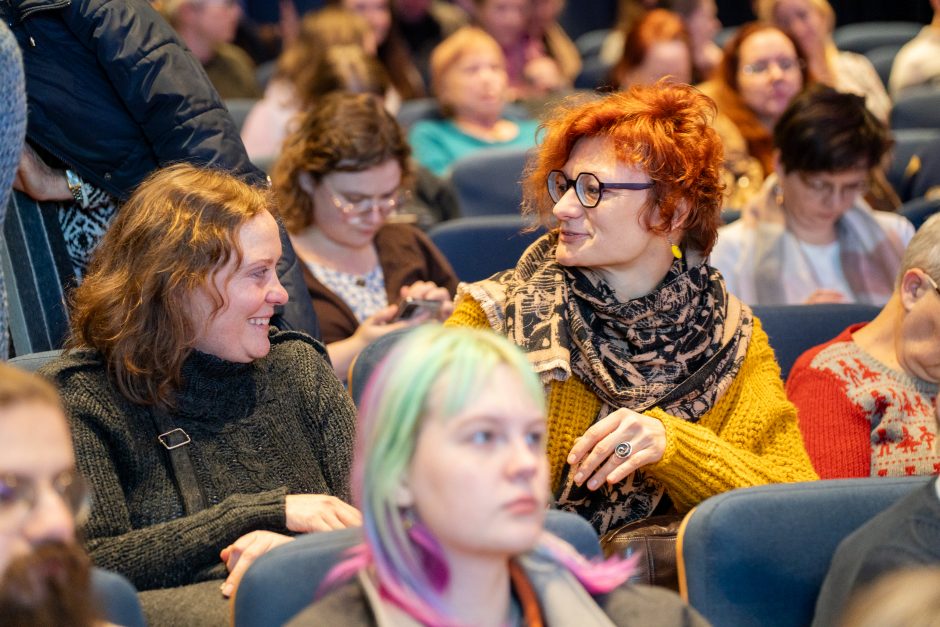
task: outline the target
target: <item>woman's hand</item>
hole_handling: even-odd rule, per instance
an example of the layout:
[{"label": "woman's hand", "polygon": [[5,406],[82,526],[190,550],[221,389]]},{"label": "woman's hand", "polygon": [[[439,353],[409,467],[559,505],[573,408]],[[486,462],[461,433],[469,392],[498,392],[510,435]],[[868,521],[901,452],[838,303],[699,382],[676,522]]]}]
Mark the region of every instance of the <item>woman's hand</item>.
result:
[{"label": "woman's hand", "polygon": [[840,291],[831,289],[817,289],[806,299],[805,304],[841,303],[845,303],[849,301],[846,296]]},{"label": "woman's hand", "polygon": [[256,559],[276,546],[292,541],[292,537],[268,531],[259,530],[248,533],[242,536],[221,551],[220,556],[230,574],[221,587],[222,596],[230,597],[236,590],[246,570]]},{"label": "woman's hand", "polygon": [[[605,481],[612,484],[623,480],[640,467],[660,461],[665,451],[666,441],[665,427],[660,420],[621,407],[593,425],[575,442],[567,459],[574,473],[574,482],[579,486],[587,482],[588,489],[595,490]],[[631,450],[625,459],[615,454],[615,450],[620,443],[629,443]]]},{"label": "woman's hand", "polygon": [[37,201],[71,201],[73,197],[66,180],[64,170],[54,169],[47,165],[27,143],[23,149],[18,169],[13,184],[13,188],[26,194]]},{"label": "woman's hand", "polygon": [[289,530],[300,533],[327,531],[362,525],[362,515],[356,508],[333,496],[321,494],[303,494],[299,495],[287,495],[286,500],[286,525]]},{"label": "woman's hand", "polygon": [[453,312],[454,308],[454,303],[447,289],[429,281],[418,281],[408,286],[403,286],[400,290],[400,295],[402,299],[410,297],[417,299],[432,300],[440,302],[441,306],[437,315],[438,320],[443,321],[447,319]]}]

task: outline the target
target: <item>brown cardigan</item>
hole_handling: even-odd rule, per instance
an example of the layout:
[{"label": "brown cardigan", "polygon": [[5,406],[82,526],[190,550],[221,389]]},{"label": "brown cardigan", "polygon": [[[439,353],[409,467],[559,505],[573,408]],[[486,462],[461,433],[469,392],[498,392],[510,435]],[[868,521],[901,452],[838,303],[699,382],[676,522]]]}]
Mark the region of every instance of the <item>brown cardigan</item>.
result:
[{"label": "brown cardigan", "polygon": [[[447,289],[453,297],[458,280],[449,262],[424,233],[409,224],[387,224],[377,232],[374,241],[383,273],[389,303],[396,303],[400,300],[399,289],[418,281],[430,281]],[[306,284],[312,299],[319,322],[322,341],[327,344],[351,337],[359,325],[350,307],[336,294],[314,277],[306,264],[301,264]]]}]

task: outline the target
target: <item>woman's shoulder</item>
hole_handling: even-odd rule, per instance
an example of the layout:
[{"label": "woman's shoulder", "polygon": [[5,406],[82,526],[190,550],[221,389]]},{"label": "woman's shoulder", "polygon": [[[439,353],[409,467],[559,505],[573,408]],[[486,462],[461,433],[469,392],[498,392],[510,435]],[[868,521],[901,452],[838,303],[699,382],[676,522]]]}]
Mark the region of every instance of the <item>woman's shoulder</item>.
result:
[{"label": "woman's shoulder", "polygon": [[271,347],[270,357],[277,359],[314,358],[318,356],[321,360],[327,356],[326,348],[322,342],[301,331],[289,330],[272,330],[269,336]]},{"label": "woman's shoulder", "polygon": [[48,363],[39,368],[37,372],[60,387],[67,385],[69,381],[78,375],[83,374],[87,377],[106,376],[106,364],[101,354],[94,349],[77,349],[65,351]]},{"label": "woman's shoulder", "polygon": [[356,578],[339,586],[309,606],[287,623],[287,627],[301,627],[317,625],[336,624],[348,625],[354,627],[375,625],[376,623],[371,611],[364,590]]},{"label": "woman's shoulder", "polygon": [[913,224],[905,217],[899,214],[886,211],[871,210],[874,217],[882,229],[898,236],[905,247],[913,236],[915,231]]}]

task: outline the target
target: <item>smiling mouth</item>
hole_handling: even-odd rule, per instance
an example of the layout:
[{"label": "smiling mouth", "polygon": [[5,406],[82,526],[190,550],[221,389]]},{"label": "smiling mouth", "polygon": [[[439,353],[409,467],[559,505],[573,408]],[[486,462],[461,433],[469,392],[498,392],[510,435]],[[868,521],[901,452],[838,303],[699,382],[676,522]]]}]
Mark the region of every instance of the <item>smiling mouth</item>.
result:
[{"label": "smiling mouth", "polygon": [[251,318],[247,320],[250,325],[262,327],[270,325],[270,317],[259,317],[257,318]]}]

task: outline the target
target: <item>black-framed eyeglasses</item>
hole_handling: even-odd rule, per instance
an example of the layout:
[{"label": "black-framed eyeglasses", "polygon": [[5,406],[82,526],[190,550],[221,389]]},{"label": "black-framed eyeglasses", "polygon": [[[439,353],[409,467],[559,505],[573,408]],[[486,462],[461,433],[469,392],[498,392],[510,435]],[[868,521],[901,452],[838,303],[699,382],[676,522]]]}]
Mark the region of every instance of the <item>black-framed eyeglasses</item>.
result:
[{"label": "black-framed eyeglasses", "polygon": [[[14,473],[0,473],[0,521],[9,522],[21,519],[36,507],[40,497],[40,486],[36,479]],[[74,470],[70,469],[58,473],[51,481],[51,488],[63,501],[79,524],[87,515],[90,502],[90,493],[86,481]]]},{"label": "black-framed eyeglasses", "polygon": [[603,191],[609,189],[632,190],[636,191],[649,189],[654,186],[654,182],[636,183],[609,183],[601,182],[594,173],[586,172],[579,173],[574,180],[570,179],[560,170],[554,170],[549,173],[547,180],[548,192],[554,202],[558,203],[570,187],[574,186],[576,196],[583,207],[588,208],[595,208],[601,200]]}]

